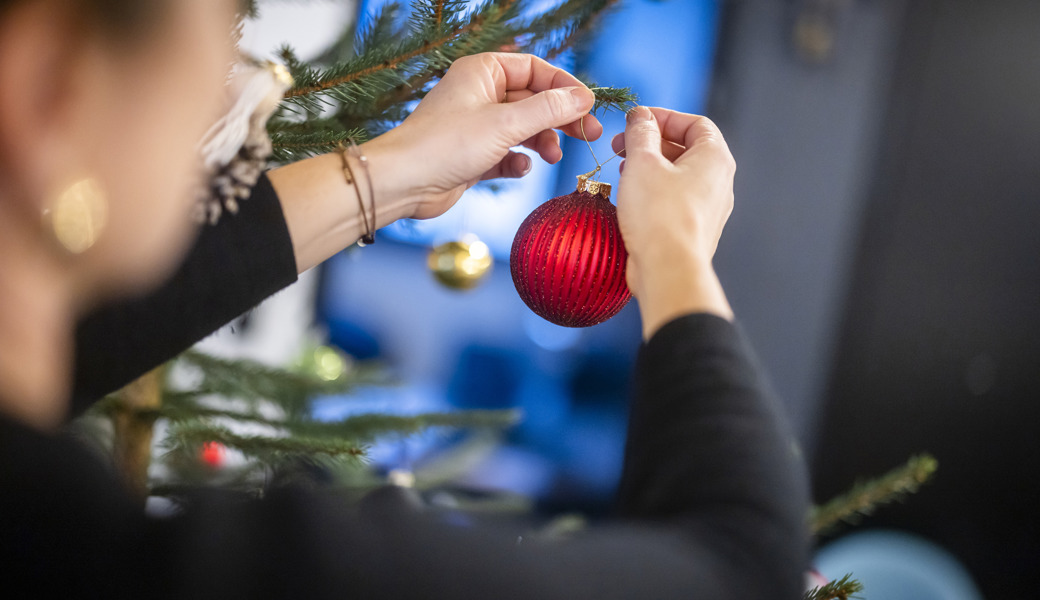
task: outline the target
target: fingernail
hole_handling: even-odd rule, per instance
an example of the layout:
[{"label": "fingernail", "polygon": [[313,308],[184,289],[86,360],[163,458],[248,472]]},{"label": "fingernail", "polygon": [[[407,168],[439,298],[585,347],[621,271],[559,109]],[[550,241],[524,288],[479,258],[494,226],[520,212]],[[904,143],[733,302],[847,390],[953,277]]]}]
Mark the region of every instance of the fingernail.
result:
[{"label": "fingernail", "polygon": [[647,108],[643,106],[637,106],[626,112],[626,119],[628,123],[632,124],[645,121],[650,121],[654,119],[652,112]]},{"label": "fingernail", "polygon": [[578,86],[568,88],[576,106],[581,107],[585,106],[588,102],[591,92],[586,88]]},{"label": "fingernail", "polygon": [[526,155],[521,154],[521,164],[520,175],[523,176],[527,174],[531,171],[532,167],[532,163],[531,158]]}]

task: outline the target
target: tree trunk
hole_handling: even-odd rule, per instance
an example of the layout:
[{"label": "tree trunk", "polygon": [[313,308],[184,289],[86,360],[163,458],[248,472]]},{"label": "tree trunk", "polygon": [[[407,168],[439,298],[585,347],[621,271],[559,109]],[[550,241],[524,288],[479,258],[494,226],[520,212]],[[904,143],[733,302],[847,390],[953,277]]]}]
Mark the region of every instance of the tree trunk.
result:
[{"label": "tree trunk", "polygon": [[113,421],[114,429],[113,451],[115,463],[129,488],[143,500],[148,494],[148,469],[150,464],[153,428],[157,412],[161,405],[163,368],[159,367],[147,373],[121,390],[119,394],[122,401],[121,408],[115,413]]}]

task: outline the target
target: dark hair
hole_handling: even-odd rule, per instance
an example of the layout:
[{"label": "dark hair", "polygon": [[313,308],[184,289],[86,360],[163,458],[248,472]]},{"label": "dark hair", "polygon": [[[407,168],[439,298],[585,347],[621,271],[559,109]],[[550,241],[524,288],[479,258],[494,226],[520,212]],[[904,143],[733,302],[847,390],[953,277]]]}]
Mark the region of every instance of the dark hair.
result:
[{"label": "dark hair", "polygon": [[[147,33],[160,21],[166,8],[172,0],[73,0],[65,10],[81,21],[86,28],[97,31],[111,41],[125,41],[137,38]],[[0,0],[0,18],[9,9],[24,2],[31,2],[35,0]]]},{"label": "dark hair", "polygon": [[87,9],[89,16],[95,20],[96,24],[107,29],[112,32],[132,35],[137,34],[157,22],[161,18],[164,6],[168,4],[169,0],[77,0]]}]

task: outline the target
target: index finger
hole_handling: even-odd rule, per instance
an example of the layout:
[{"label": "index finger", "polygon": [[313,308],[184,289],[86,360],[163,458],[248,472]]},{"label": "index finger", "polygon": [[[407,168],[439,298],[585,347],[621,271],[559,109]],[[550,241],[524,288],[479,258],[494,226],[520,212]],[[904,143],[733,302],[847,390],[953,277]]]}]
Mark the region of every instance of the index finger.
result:
[{"label": "index finger", "polygon": [[[538,93],[546,90],[564,87],[580,87],[588,90],[587,86],[571,74],[534,55],[511,53],[488,53],[480,55],[490,61],[495,82],[497,97],[500,101],[508,98],[521,98],[524,92]],[[581,119],[559,128],[566,134],[577,139],[597,140],[602,132],[602,127],[597,118],[589,114]],[[581,131],[584,122],[584,132]]]},{"label": "index finger", "polygon": [[[595,141],[602,135],[603,127],[597,117],[590,113],[585,115],[580,119],[560,127],[558,129],[569,136],[580,140],[585,139],[591,141]],[[511,90],[506,92],[503,102],[513,102],[525,99],[532,96],[536,93],[528,89],[521,90]]]},{"label": "index finger", "polygon": [[659,124],[663,139],[684,146],[688,152],[698,145],[706,143],[717,143],[728,152],[728,146],[721,132],[712,120],[704,116],[678,112],[663,108],[649,107]]},{"label": "index finger", "polygon": [[543,59],[529,54],[503,53],[486,53],[487,58],[497,63],[502,69],[495,73],[496,88],[500,93],[499,98],[503,97],[506,91],[511,91],[527,89],[537,93],[545,90],[563,87],[578,86],[585,87],[581,81],[566,71],[552,65]]}]

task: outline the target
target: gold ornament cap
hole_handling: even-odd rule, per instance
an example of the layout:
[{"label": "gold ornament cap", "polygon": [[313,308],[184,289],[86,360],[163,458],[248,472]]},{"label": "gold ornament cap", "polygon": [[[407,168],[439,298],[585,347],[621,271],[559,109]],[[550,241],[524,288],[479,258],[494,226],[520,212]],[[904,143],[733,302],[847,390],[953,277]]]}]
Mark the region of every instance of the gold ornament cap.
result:
[{"label": "gold ornament cap", "polygon": [[605,199],[610,200],[611,184],[605,182],[595,181],[591,180],[587,174],[577,176],[578,182],[576,190],[579,192],[586,192],[591,194],[600,196]]}]

